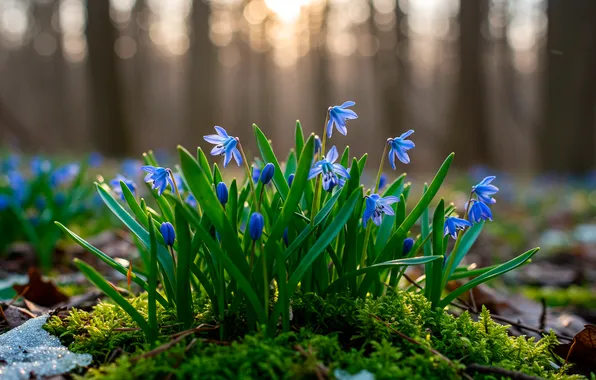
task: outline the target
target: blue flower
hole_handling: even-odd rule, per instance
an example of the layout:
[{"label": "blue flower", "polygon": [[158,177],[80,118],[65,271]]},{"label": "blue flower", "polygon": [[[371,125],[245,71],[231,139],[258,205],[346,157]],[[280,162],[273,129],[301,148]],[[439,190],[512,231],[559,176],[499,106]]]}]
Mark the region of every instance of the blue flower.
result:
[{"label": "blue flower", "polygon": [[352,110],[348,109],[348,107],[354,106],[356,102],[350,101],[346,101],[340,106],[334,106],[330,107],[328,111],[329,115],[329,119],[326,128],[327,137],[331,138],[334,126],[343,136],[347,135],[347,131],[346,124],[347,120],[356,119],[358,118],[357,114]]},{"label": "blue flower", "polygon": [[31,171],[35,176],[39,176],[43,174],[46,174],[50,172],[52,167],[51,162],[39,156],[38,156],[31,158],[30,165]]},{"label": "blue flower", "polygon": [[197,201],[193,194],[188,194],[187,198],[185,200],[186,203],[190,206],[197,209],[198,205]]},{"label": "blue flower", "polygon": [[9,196],[5,194],[0,194],[0,211],[2,211],[8,208],[10,205],[12,201],[12,198]]},{"label": "blue flower", "polygon": [[411,238],[406,238],[403,243],[403,248],[402,253],[403,255],[407,255],[411,250],[412,249],[414,244],[414,240]]},{"label": "blue flower", "polygon": [[476,194],[479,200],[487,204],[493,204],[497,201],[491,196],[495,194],[500,190],[496,186],[489,184],[497,177],[493,176],[489,176],[484,178],[481,182],[476,185],[472,187],[472,193]]},{"label": "blue flower", "polygon": [[449,217],[445,220],[444,227],[444,235],[445,237],[448,233],[452,238],[456,239],[458,230],[463,230],[467,227],[471,227],[471,223],[467,220],[456,217]]},{"label": "blue flower", "polygon": [[275,166],[271,163],[267,163],[261,172],[260,177],[260,181],[265,185],[267,185],[271,180],[272,179],[275,172]]},{"label": "blue flower", "polygon": [[334,163],[337,159],[339,155],[335,146],[333,146],[322,160],[318,161],[310,170],[308,179],[311,179],[322,173],[323,179],[323,189],[330,192],[334,187],[338,185],[341,187],[345,183],[344,179],[338,177],[338,175],[344,178],[350,179],[348,171],[341,165],[337,163]]},{"label": "blue flower", "polygon": [[80,170],[80,165],[77,163],[71,163],[58,168],[51,174],[50,178],[50,182],[53,187],[61,186],[73,180],[78,174]]},{"label": "blue flower", "polygon": [[216,193],[219,200],[224,208],[228,201],[228,198],[229,194],[228,189],[225,183],[224,182],[220,182],[216,187]]},{"label": "blue flower", "polygon": [[122,172],[124,176],[131,178],[137,178],[138,173],[142,165],[140,161],[132,159],[126,159],[122,162],[121,167],[121,172]]},{"label": "blue flower", "polygon": [[289,175],[287,180],[289,188],[290,186],[291,188],[294,178],[295,178],[295,174],[293,173]]},{"label": "blue flower", "polygon": [[314,146],[314,153],[315,155],[321,152],[322,147],[322,143],[320,137],[317,135],[315,135]]},{"label": "blue flower", "polygon": [[16,154],[10,154],[9,156],[4,159],[2,167],[3,171],[7,172],[17,170],[21,160],[20,156]]},{"label": "blue flower", "polygon": [[185,187],[184,182],[181,175],[178,173],[174,173],[173,176],[174,176],[174,180],[179,192],[182,193],[185,191]]},{"label": "blue flower", "polygon": [[56,193],[54,197],[54,202],[56,205],[61,206],[65,204],[67,198],[65,193]]},{"label": "blue flower", "polygon": [[10,171],[7,175],[10,187],[13,193],[13,200],[19,202],[17,203],[21,203],[25,200],[27,193],[28,187],[27,183],[25,179],[20,172],[16,171]]},{"label": "blue flower", "polygon": [[169,222],[163,222],[160,227],[160,231],[164,239],[165,244],[172,247],[175,241],[175,231],[173,225]]},{"label": "blue flower", "polygon": [[238,165],[239,167],[242,163],[242,157],[237,147],[238,141],[235,137],[229,136],[225,130],[219,126],[215,126],[216,134],[204,136],[205,141],[216,145],[211,151],[211,155],[215,156],[220,155],[224,155],[224,167],[226,167],[233,157]]},{"label": "blue flower", "polygon": [[254,165],[252,165],[252,179],[254,184],[257,184],[260,178],[261,170],[260,168]]},{"label": "blue flower", "polygon": [[251,216],[249,221],[249,225],[248,227],[251,238],[256,241],[261,238],[264,226],[264,220],[263,215],[255,211]]},{"label": "blue flower", "polygon": [[283,240],[287,248],[288,245],[289,247],[289,238],[288,236],[289,232],[288,227],[286,227],[283,234]]},{"label": "blue flower", "polygon": [[483,202],[476,200],[471,200],[472,203],[468,212],[468,218],[470,222],[474,223],[478,223],[485,220],[489,220],[492,221],[492,213],[489,207]]},{"label": "blue flower", "polygon": [[165,168],[161,167],[147,166],[140,167],[142,170],[148,173],[143,180],[147,183],[152,182],[152,189],[158,189],[158,195],[162,196],[162,194],[169,184],[172,189],[174,189],[174,183],[169,170]]},{"label": "blue flower", "polygon": [[414,130],[410,130],[397,137],[388,139],[388,143],[391,147],[388,155],[391,165],[394,170],[396,169],[395,160],[396,156],[402,163],[406,164],[410,163],[410,159],[407,153],[407,151],[415,147],[415,144],[410,140],[406,140],[407,137],[414,133]]},{"label": "blue flower", "polygon": [[101,166],[102,162],[103,164],[104,157],[98,152],[92,152],[90,155],[88,160],[89,166],[95,168]]},{"label": "blue flower", "polygon": [[377,188],[380,190],[384,188],[387,183],[388,179],[386,174],[382,173],[380,177],[379,183],[379,187]]},{"label": "blue flower", "polygon": [[117,195],[119,195],[122,200],[125,200],[120,183],[121,182],[123,182],[128,188],[132,193],[134,196],[136,193],[136,184],[131,180],[125,177],[118,173],[114,179],[110,181],[110,184],[114,193]]},{"label": "blue flower", "polygon": [[390,196],[383,198],[376,194],[372,194],[365,197],[366,204],[363,216],[363,226],[366,228],[368,220],[372,218],[374,225],[380,226],[382,221],[382,217],[384,214],[391,215],[395,215],[393,208],[390,205],[399,201],[399,198],[395,196]]}]

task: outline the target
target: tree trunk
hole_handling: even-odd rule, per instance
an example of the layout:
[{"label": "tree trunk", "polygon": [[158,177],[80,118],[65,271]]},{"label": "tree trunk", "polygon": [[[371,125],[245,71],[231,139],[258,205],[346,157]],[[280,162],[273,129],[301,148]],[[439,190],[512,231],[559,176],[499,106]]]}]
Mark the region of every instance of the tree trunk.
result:
[{"label": "tree trunk", "polygon": [[190,116],[189,135],[193,138],[206,131],[210,131],[216,123],[216,103],[218,99],[216,81],[216,49],[212,44],[209,38],[209,23],[210,7],[202,0],[195,0],[193,4],[191,22],[192,33],[189,54],[190,65],[189,69],[190,77],[188,84],[189,103],[188,104]]},{"label": "tree trunk", "polygon": [[596,24],[593,19],[596,14],[596,1],[588,0],[565,1],[561,0],[549,0],[547,13],[548,17],[548,24],[545,89],[543,107],[543,126],[540,130],[539,135],[542,168],[546,171],[584,173],[592,170],[595,162],[595,146],[596,132],[595,127],[596,83]]},{"label": "tree trunk", "polygon": [[459,164],[467,165],[476,164],[490,164],[490,154],[489,150],[485,103],[486,89],[484,74],[483,51],[483,40],[481,32],[482,23],[486,18],[488,6],[486,0],[460,0],[459,23],[460,28],[459,39],[459,79],[456,90],[454,116],[452,120],[451,132],[448,139],[449,143],[449,149],[457,152]]},{"label": "tree trunk", "polygon": [[128,126],[125,117],[117,70],[117,59],[114,48],[117,33],[110,20],[110,6],[108,1],[87,1],[88,19],[86,32],[88,44],[90,84],[92,104],[93,135],[97,149],[109,156],[124,156],[128,151],[130,139]]}]

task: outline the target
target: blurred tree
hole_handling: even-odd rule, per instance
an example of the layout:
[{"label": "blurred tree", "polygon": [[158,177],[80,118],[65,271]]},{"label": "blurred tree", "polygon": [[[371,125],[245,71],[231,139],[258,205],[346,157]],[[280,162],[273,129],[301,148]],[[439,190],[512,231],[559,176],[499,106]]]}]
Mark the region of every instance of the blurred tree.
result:
[{"label": "blurred tree", "polygon": [[209,36],[209,18],[210,12],[209,5],[202,0],[195,0],[192,7],[191,24],[191,38],[188,56],[190,77],[188,81],[189,121],[189,136],[196,136],[198,131],[204,131],[211,128],[215,125],[216,105],[218,101],[216,77],[217,53],[216,49],[211,42]]},{"label": "blurred tree", "polygon": [[91,111],[92,115],[93,131],[92,135],[99,151],[111,156],[122,156],[127,154],[130,146],[130,130],[126,121],[123,101],[119,84],[117,68],[117,57],[114,49],[117,32],[110,19],[110,1],[87,1],[87,9],[88,19],[86,31],[88,46],[88,59],[90,87],[93,107]]},{"label": "blurred tree", "polygon": [[[383,36],[384,32],[379,29],[372,16],[369,19],[371,29],[380,40],[380,50],[373,56],[375,68],[374,72],[376,84],[381,93],[383,115],[382,116],[383,135],[389,136],[397,132],[398,135],[409,128],[407,122],[406,91],[409,82],[407,60],[407,28],[400,26],[407,25],[407,14],[404,13],[399,4],[395,5],[395,36]],[[390,42],[384,43],[383,39],[391,39],[395,37],[396,44],[395,48],[385,48],[385,44],[392,46]],[[371,16],[375,11],[371,3]]]},{"label": "blurred tree", "polygon": [[538,130],[539,135],[542,169],[550,171],[583,173],[594,169],[596,154],[595,148],[596,134],[595,114],[596,104],[596,23],[593,19],[596,15],[596,0],[577,0],[573,1],[549,0],[547,9],[548,25],[546,60],[545,87],[543,106],[543,126]]},{"label": "blurred tree", "polygon": [[468,164],[491,164],[488,140],[486,113],[486,87],[484,75],[482,26],[487,17],[488,9],[488,0],[460,0],[459,23],[459,79],[456,87],[455,102],[448,141],[448,151],[456,151],[458,155],[458,161]]}]

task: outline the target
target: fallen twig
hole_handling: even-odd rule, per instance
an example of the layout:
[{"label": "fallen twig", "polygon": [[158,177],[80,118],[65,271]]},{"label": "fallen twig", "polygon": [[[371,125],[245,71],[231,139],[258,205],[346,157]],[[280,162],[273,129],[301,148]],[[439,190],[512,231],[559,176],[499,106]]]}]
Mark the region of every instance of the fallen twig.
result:
[{"label": "fallen twig", "polygon": [[477,364],[471,364],[467,366],[466,371],[474,373],[493,374],[498,375],[509,378],[513,380],[541,380],[542,378],[529,375],[520,372],[508,370],[501,368],[497,367],[485,366]]},{"label": "fallen twig", "polygon": [[[544,330],[544,327],[540,328],[536,328],[528,325],[526,325],[520,322],[516,322],[507,318],[491,313],[491,318],[500,322],[503,322],[521,329],[541,334],[545,334],[548,332]],[[451,305],[477,315],[481,313],[468,306],[454,302],[450,302]],[[565,335],[560,334],[555,332],[555,336],[559,339],[561,339],[569,341],[573,341],[573,338]],[[418,288],[422,290],[424,289],[412,279],[404,273],[404,278]],[[546,319],[546,308],[544,308],[541,317],[541,322]]]},{"label": "fallen twig", "polygon": [[[522,323],[514,321],[504,317],[497,315],[491,313],[491,318],[493,319],[516,327],[522,329],[540,334],[547,334],[548,332],[543,329],[536,328]],[[452,301],[451,305],[456,307],[470,312],[475,314],[479,314],[478,312],[474,312],[470,307],[460,304],[453,302]],[[559,339],[561,339],[569,341],[573,341],[573,338],[565,335],[560,334],[555,332],[555,336]]]},{"label": "fallen twig", "polygon": [[[316,379],[323,380],[329,377],[329,369],[321,363],[319,362],[318,361],[315,369],[315,373],[317,377],[318,378]],[[307,359],[313,357],[313,355],[306,351],[305,351],[303,347],[299,345],[295,345],[293,348],[297,351],[304,357]]]},{"label": "fallen twig", "polygon": [[[155,356],[160,354],[164,352],[181,341],[187,336],[198,332],[209,331],[219,328],[219,326],[213,326],[205,324],[198,325],[198,327],[188,330],[172,335],[173,339],[169,342],[162,345],[152,350],[131,359],[132,361],[136,361],[141,359]],[[229,345],[229,342],[209,340],[210,339],[203,339],[202,341],[224,345]]]}]

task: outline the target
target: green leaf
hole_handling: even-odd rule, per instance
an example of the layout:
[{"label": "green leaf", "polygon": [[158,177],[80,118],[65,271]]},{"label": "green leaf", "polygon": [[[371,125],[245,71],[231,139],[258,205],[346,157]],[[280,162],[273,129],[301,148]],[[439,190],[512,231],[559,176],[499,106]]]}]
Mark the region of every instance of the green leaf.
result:
[{"label": "green leaf", "polygon": [[275,167],[275,172],[273,177],[273,181],[277,189],[283,200],[285,200],[288,196],[289,191],[289,187],[285,178],[282,170],[278,160],[274,153],[272,148],[267,138],[256,124],[253,124],[254,132],[257,140],[257,144],[260,152],[263,159],[266,163],[272,163]]},{"label": "green leaf", "polygon": [[301,157],[301,153],[303,149],[305,141],[304,136],[303,130],[301,124],[302,123],[298,120],[296,121],[295,134],[295,141],[296,157],[298,161]]},{"label": "green leaf", "polygon": [[313,232],[316,227],[326,220],[327,217],[336,203],[341,193],[340,191],[336,191],[334,195],[329,199],[317,214],[314,221],[314,225],[310,223],[310,220],[305,221],[308,223],[298,236],[292,242],[285,252],[286,260],[297,250],[308,236]]},{"label": "green leaf", "polygon": [[451,255],[453,255],[453,261],[450,260],[448,265],[446,267],[444,276],[449,280],[454,271],[459,265],[465,256],[469,251],[477,239],[481,232],[485,222],[483,221],[475,224],[465,232],[455,252],[451,252]]},{"label": "green leaf", "polygon": [[191,248],[191,239],[189,226],[182,210],[183,206],[179,203],[175,205],[176,221],[176,234],[178,242],[176,282],[177,286],[177,313],[178,321],[183,323],[185,328],[189,328],[193,319],[193,309],[190,282],[190,275],[191,265],[194,261],[195,256]]},{"label": "green leaf", "polygon": [[418,265],[434,262],[442,261],[442,257],[438,256],[432,256],[428,257],[421,257],[398,259],[376,264],[344,274],[344,275],[333,282],[329,286],[326,290],[325,294],[331,294],[338,291],[345,282],[362,274],[380,272],[388,268],[395,267]]},{"label": "green leaf", "polygon": [[[404,240],[408,232],[413,226],[427,208],[439,190],[444,180],[448,173],[449,169],[454,157],[454,153],[451,153],[442,164],[427,190],[414,208],[395,232],[391,236],[389,240],[376,259],[375,263],[386,261],[391,258],[394,248],[399,242]],[[361,284],[361,289],[358,291],[361,296],[366,294],[373,280],[369,275],[366,275]]]},{"label": "green leaf", "polygon": [[[375,244],[377,251],[386,244],[388,240],[395,223],[396,217],[391,215],[385,215],[376,235]],[[403,182],[405,178],[405,174],[402,174],[384,193],[383,197],[390,196],[396,196],[399,198],[402,192],[403,188]]]},{"label": "green leaf", "polygon": [[154,342],[157,338],[158,327],[157,320],[157,316],[156,299],[158,294],[157,289],[158,266],[157,257],[158,246],[156,236],[156,230],[152,219],[151,214],[147,214],[149,229],[151,249],[150,250],[150,258],[148,283],[148,322],[151,334],[150,341]]},{"label": "green leaf", "polygon": [[[438,256],[443,257],[443,236],[444,214],[444,201],[442,198],[436,207],[433,218],[432,246],[433,250],[433,256]],[[430,292],[430,300],[433,307],[437,305],[440,299],[442,291],[441,284],[442,286],[442,262],[438,262],[434,261],[430,266],[431,271],[425,273],[427,280],[432,277],[432,286]]]},{"label": "green leaf", "polygon": [[114,289],[112,285],[105,280],[98,272],[85,262],[75,258],[74,263],[85,276],[92,283],[109,297],[129,315],[133,320],[144,332],[147,338],[149,338],[153,335],[149,325],[142,316],[119,292]]},{"label": "green leaf", "polygon": [[[60,223],[55,221],[56,225],[78,244],[85,249],[93,254],[113,269],[125,276],[128,274],[128,269],[123,266],[106,254],[90,244],[75,233]],[[135,273],[133,271],[132,277],[132,281],[139,285],[144,290],[149,291],[149,284],[146,282]],[[164,307],[168,308],[168,302],[158,293],[157,299]]]},{"label": "green leaf", "polygon": [[[100,196],[104,202],[108,207],[139,239],[147,248],[150,248],[150,237],[148,231],[143,228],[112,196],[108,191],[98,184],[96,184],[97,189]],[[172,259],[165,247],[161,246],[158,249],[158,260],[166,276],[164,286],[170,302],[176,299],[173,290],[175,287],[175,277]]]},{"label": "green leaf", "polygon": [[209,183],[213,183],[214,181],[212,174],[210,170],[210,165],[208,160],[205,154],[202,149],[201,147],[197,148],[197,161],[200,167],[203,171],[207,178],[209,182]]},{"label": "green leaf", "polygon": [[467,278],[476,277],[481,275],[497,267],[499,265],[494,265],[482,268],[474,269],[468,269],[464,267],[456,269],[449,279],[449,281],[452,281]]},{"label": "green leaf", "polygon": [[449,294],[443,299],[441,301],[438,306],[443,308],[450,304],[454,300],[461,295],[481,284],[510,271],[517,268],[525,263],[532,258],[533,255],[539,251],[539,248],[534,248],[505,263],[499,265],[493,269],[477,277],[465,284],[461,286]]},{"label": "green leaf", "polygon": [[302,260],[296,269],[292,274],[288,283],[288,294],[293,294],[298,284],[306,272],[312,265],[313,263],[344,227],[347,221],[352,214],[358,200],[362,198],[362,189],[353,192],[353,193],[340,210],[332,222],[323,232]]}]

